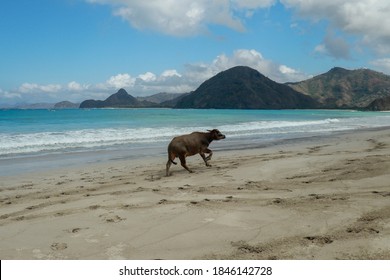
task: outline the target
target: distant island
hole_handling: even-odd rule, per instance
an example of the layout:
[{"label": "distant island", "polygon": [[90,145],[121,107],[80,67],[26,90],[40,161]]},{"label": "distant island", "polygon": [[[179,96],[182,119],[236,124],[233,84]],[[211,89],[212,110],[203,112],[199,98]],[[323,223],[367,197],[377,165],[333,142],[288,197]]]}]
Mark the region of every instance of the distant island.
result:
[{"label": "distant island", "polygon": [[30,104],[26,103],[3,107],[5,109],[75,109],[79,108],[80,104],[81,103],[74,103],[67,101],[60,101],[62,102],[54,103],[32,103]]},{"label": "distant island", "polygon": [[63,102],[59,102],[55,104],[54,104],[53,108],[56,109],[70,109],[79,108],[80,104],[78,103],[74,103],[67,101],[61,101]]},{"label": "distant island", "polygon": [[153,107],[158,107],[156,103],[151,102],[147,101],[141,101],[127,93],[125,89],[120,89],[117,93],[113,94],[103,101],[99,100],[85,100],[80,104],[80,108],[132,108]]}]

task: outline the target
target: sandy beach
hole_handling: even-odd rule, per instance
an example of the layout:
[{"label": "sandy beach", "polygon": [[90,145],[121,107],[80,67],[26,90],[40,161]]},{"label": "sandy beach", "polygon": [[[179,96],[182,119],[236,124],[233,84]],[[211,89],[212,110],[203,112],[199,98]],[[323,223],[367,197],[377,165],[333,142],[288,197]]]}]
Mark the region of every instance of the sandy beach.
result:
[{"label": "sandy beach", "polygon": [[[96,164],[2,177],[0,184],[0,259],[299,259],[385,259],[390,260],[390,129],[358,131],[320,138],[314,138],[262,148],[215,152],[211,161],[212,167],[205,167],[200,156],[189,157],[187,163],[196,172],[190,174],[179,165],[171,167],[172,176],[165,177],[166,156],[136,160],[119,160]],[[212,143],[211,150],[219,144]]]}]

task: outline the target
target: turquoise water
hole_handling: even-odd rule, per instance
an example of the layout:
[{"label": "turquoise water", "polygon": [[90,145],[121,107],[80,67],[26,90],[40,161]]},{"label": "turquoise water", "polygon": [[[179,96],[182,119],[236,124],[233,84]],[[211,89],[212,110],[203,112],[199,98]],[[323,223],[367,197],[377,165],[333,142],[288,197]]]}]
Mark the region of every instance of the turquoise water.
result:
[{"label": "turquoise water", "polygon": [[285,139],[323,134],[336,131],[385,126],[390,125],[390,113],[331,110],[185,110],[163,109],[107,109],[85,110],[76,109],[72,110],[0,110],[0,157],[22,156],[26,154],[59,152],[63,153],[87,150],[115,149],[121,146],[134,147],[165,146],[172,137],[194,131],[204,131],[208,129],[217,128],[227,135],[225,145],[236,140],[246,141],[254,144],[276,139]]},{"label": "turquoise water", "polygon": [[364,112],[344,110],[197,110],[187,109],[183,110],[173,109],[94,109],[90,110],[75,109],[71,110],[0,110],[0,175],[22,170],[21,165],[25,164],[31,169],[33,165],[42,165],[50,157],[50,165],[73,164],[72,159],[78,161],[82,159],[89,162],[105,160],[114,158],[126,158],[165,154],[168,143],[175,136],[192,132],[216,128],[226,135],[226,139],[217,143],[212,143],[213,149],[233,149],[246,147],[266,145],[277,140],[281,140],[324,135],[339,131],[388,126],[390,122],[390,112]]}]

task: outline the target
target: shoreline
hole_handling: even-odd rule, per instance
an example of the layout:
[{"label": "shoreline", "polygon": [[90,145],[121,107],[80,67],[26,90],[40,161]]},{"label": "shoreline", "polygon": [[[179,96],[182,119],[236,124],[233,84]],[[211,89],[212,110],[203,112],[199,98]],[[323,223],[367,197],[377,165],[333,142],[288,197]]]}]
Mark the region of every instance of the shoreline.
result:
[{"label": "shoreline", "polygon": [[[0,177],[7,176],[14,176],[27,173],[33,173],[64,168],[68,168],[73,166],[83,168],[83,166],[102,162],[107,163],[114,161],[128,160],[135,161],[141,161],[145,158],[157,158],[166,156],[166,148],[170,141],[163,143],[149,145],[144,143],[143,146],[121,145],[116,148],[112,147],[107,149],[101,148],[81,151],[55,152],[43,153],[41,152],[11,156],[0,157]],[[227,143],[225,140],[219,142],[215,141],[209,146],[215,151],[219,151],[228,152],[257,149],[262,149],[280,145],[293,145],[301,143],[316,141],[319,139],[331,139],[340,135],[358,132],[378,131],[390,128],[390,126],[385,127],[365,128],[350,130],[333,131],[325,133],[288,138],[276,139],[271,140],[267,139],[262,140],[251,137],[246,139],[242,138],[235,139]]]},{"label": "shoreline", "polygon": [[327,136],[294,139],[263,147],[225,150],[215,143],[210,146],[214,153],[210,168],[205,167],[199,155],[188,158],[187,163],[196,173],[190,174],[179,165],[171,167],[172,176],[165,177],[166,155],[133,159],[119,159],[3,177],[0,186],[1,259],[386,259],[390,259],[390,192],[388,183],[390,179],[390,127],[333,133]]}]

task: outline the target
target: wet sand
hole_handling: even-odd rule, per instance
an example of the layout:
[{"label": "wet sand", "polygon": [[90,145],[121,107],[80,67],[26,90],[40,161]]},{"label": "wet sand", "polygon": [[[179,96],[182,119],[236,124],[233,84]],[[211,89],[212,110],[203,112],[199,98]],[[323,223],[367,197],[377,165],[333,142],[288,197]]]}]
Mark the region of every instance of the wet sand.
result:
[{"label": "wet sand", "polygon": [[[172,176],[165,177],[165,157],[113,161],[70,168],[63,168],[14,176],[2,176],[0,184],[0,259],[7,259],[319,259],[390,259],[390,129],[358,131],[322,138],[309,139],[262,148],[230,151],[216,151],[211,161],[212,167],[206,167],[199,156],[189,157],[187,163],[196,172],[190,174],[179,165],[171,167]],[[219,144],[212,143],[211,150]]]}]

